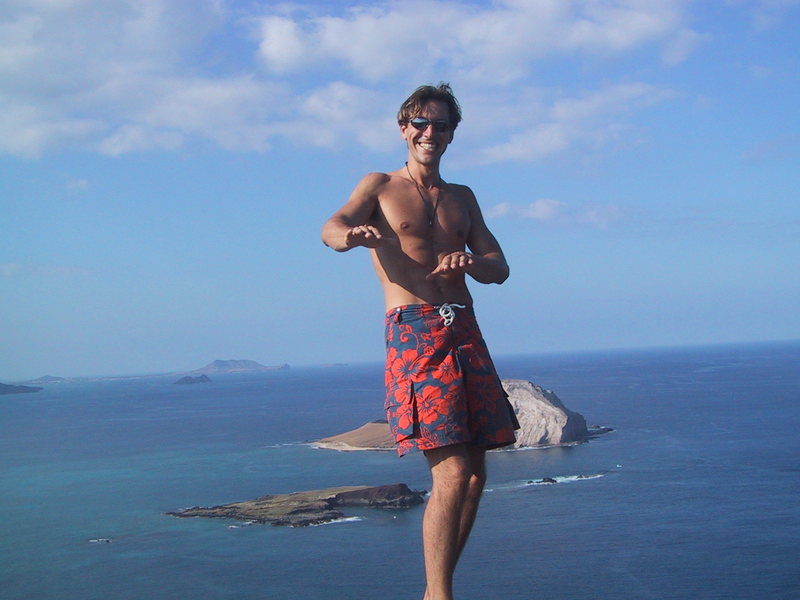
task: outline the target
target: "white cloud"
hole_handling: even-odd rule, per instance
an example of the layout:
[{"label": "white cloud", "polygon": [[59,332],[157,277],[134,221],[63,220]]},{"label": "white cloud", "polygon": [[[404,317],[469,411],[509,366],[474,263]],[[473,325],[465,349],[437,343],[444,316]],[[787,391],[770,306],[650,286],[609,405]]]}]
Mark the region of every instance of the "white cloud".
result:
[{"label": "white cloud", "polygon": [[504,202],[490,207],[484,211],[487,218],[500,218],[508,216],[513,212],[514,208],[512,204],[508,202]]},{"label": "white cloud", "polygon": [[623,211],[618,205],[610,204],[600,205],[585,208],[578,214],[578,219],[586,222],[590,224],[603,229],[616,222],[621,220],[625,216]]},{"label": "white cloud", "polygon": [[605,146],[625,140],[628,127],[615,121],[617,117],[638,108],[659,102],[672,96],[671,91],[644,84],[620,84],[576,97],[565,97],[554,100],[537,119],[525,125],[517,127],[518,131],[508,136],[506,140],[483,148],[480,160],[487,163],[509,160],[524,161],[534,161],[553,156],[578,147],[588,148]]},{"label": "white cloud", "polygon": [[637,50],[675,64],[695,50],[701,37],[686,26],[683,0],[555,0],[536,2],[501,0],[488,4],[420,0],[401,3],[355,4],[334,16],[291,5],[236,6],[217,0],[8,0],[0,14],[0,152],[31,156],[66,148],[90,149],[114,155],[151,149],[176,150],[198,140],[241,151],[265,151],[281,136],[294,143],[331,147],[355,144],[381,151],[397,142],[392,109],[414,84],[446,78],[457,82],[458,96],[490,113],[493,126],[476,122],[465,138],[484,162],[503,160],[535,160],[594,144],[603,145],[626,125],[609,119],[624,112],[612,105],[616,93],[623,110],[635,108],[656,92],[643,84],[604,85],[594,92],[552,91],[529,84],[537,64],[565,57],[594,61]]},{"label": "white cloud", "polygon": [[[268,69],[281,74],[288,69],[317,69],[322,63],[342,65],[356,76],[373,82],[406,75],[411,68],[415,76],[443,69],[453,73],[458,79],[477,82],[489,77],[493,82],[506,83],[520,79],[527,75],[534,61],[557,55],[611,55],[653,42],[675,44],[675,33],[681,32],[681,51],[685,56],[691,49],[688,41],[693,32],[683,25],[683,0],[619,0],[615,2],[568,0],[536,2],[507,0],[480,7],[470,4],[432,0],[418,1],[370,6],[354,5],[343,17],[302,15],[293,20],[286,16],[270,15],[261,19],[259,55]],[[420,26],[419,15],[425,15],[424,26]]]},{"label": "white cloud", "polygon": [[538,199],[527,206],[522,212],[523,217],[538,220],[552,220],[563,214],[567,205],[563,202],[550,199]]},{"label": "white cloud", "polygon": [[376,110],[377,106],[387,106],[388,100],[381,102],[381,95],[366,88],[358,87],[339,81],[335,81],[322,88],[314,90],[302,102],[301,113],[306,117],[296,129],[304,131],[304,137],[316,145],[330,146],[343,137],[352,137],[362,144],[376,150],[387,149],[387,140],[394,145],[396,138],[393,134],[397,126],[393,118],[387,118],[385,110]]},{"label": "white cloud", "polygon": [[794,8],[800,6],[800,0],[754,0],[752,10],[754,27],[758,32],[763,32],[778,26],[784,22],[787,13]]},{"label": "white cloud", "polygon": [[565,124],[551,122],[539,124],[524,131],[510,135],[506,141],[483,149],[481,162],[488,163],[510,160],[534,161],[557,154],[569,148],[573,135]]},{"label": "white cloud", "polygon": [[540,198],[526,205],[514,204],[508,202],[500,203],[485,210],[487,218],[508,218],[537,221],[535,222],[563,225],[588,225],[603,229],[623,218],[624,214],[621,208],[614,204],[597,204],[581,206],[574,206],[562,201],[545,198]]},{"label": "white cloud", "polygon": [[[186,0],[86,0],[38,2],[12,0],[3,7],[4,24],[0,28],[0,149],[15,154],[36,156],[47,150],[69,147],[97,147],[117,129],[136,119],[137,113],[153,99],[149,93],[160,78],[175,77],[188,50],[196,46],[221,16],[216,2],[190,2]],[[142,128],[144,124],[136,122],[133,127]]]},{"label": "white cloud", "polygon": [[100,121],[69,115],[47,106],[24,105],[20,103],[10,102],[0,95],[0,151],[23,156],[36,157],[48,148],[58,148],[88,139],[103,127]]},{"label": "white cloud", "polygon": [[709,40],[709,36],[700,34],[690,29],[683,28],[676,32],[674,36],[665,45],[662,51],[662,61],[666,64],[672,66],[682,63],[692,54],[705,42]]},{"label": "white cloud", "polygon": [[140,125],[127,124],[119,127],[112,133],[99,141],[97,148],[101,153],[116,156],[132,152],[142,151],[154,149],[167,150],[175,150],[181,147],[184,138],[178,133],[173,131],[163,131]]},{"label": "white cloud", "polygon": [[157,130],[170,129],[212,140],[224,148],[243,150],[265,150],[268,146],[269,124],[271,120],[286,113],[286,107],[290,105],[290,98],[280,85],[256,80],[250,76],[219,79],[204,78],[182,79],[173,78],[164,82],[157,102],[153,102],[141,114],[141,119]]},{"label": "white cloud", "polygon": [[302,66],[310,54],[302,38],[297,23],[288,18],[277,16],[269,16],[262,19],[260,31],[261,38],[258,53],[268,67],[280,73]]}]

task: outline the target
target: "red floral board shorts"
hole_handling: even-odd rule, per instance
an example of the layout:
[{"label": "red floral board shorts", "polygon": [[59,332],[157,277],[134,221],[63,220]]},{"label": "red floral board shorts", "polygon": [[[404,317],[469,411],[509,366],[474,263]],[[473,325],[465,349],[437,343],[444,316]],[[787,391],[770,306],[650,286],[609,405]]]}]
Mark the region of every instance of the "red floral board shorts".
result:
[{"label": "red floral board shorts", "polygon": [[514,430],[520,427],[498,376],[480,332],[472,308],[448,304],[437,306],[421,304],[399,306],[386,314],[386,339],[387,355],[385,377],[387,418],[400,456],[415,448],[423,451],[459,443],[471,443],[490,450],[515,442]]}]

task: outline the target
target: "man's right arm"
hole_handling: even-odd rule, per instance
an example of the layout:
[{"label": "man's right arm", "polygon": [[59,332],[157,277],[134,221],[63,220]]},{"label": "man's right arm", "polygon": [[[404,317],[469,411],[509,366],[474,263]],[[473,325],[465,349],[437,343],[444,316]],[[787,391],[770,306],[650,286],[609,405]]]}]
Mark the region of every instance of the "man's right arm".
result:
[{"label": "man's right arm", "polygon": [[370,248],[374,248],[385,242],[378,228],[369,223],[377,207],[378,195],[381,189],[388,180],[388,175],[380,173],[371,173],[361,180],[352,193],[347,203],[343,206],[327,220],[322,229],[322,241],[331,248],[339,252],[343,252],[357,246],[364,246]]}]

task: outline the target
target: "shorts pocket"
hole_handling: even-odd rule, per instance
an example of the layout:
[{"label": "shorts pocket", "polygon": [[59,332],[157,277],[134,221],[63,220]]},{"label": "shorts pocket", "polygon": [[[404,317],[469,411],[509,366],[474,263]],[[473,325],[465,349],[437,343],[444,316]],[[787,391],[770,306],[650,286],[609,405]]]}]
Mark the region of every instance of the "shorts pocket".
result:
[{"label": "shorts pocket", "polygon": [[415,430],[415,407],[413,386],[409,385],[406,387],[398,388],[392,393],[387,392],[385,404],[386,415],[390,430],[395,441],[399,441],[413,437]]}]

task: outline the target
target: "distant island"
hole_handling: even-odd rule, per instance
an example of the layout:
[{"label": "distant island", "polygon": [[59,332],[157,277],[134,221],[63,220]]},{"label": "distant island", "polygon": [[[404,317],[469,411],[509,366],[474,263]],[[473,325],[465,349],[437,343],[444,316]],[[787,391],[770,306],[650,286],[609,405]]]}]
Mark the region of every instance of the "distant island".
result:
[{"label": "distant island", "polygon": [[212,381],[206,374],[195,377],[189,376],[185,376],[174,382],[175,384],[180,385],[188,385],[202,383],[209,383]]},{"label": "distant island", "polygon": [[300,527],[331,522],[347,516],[338,509],[345,507],[368,507],[388,509],[398,509],[412,507],[423,503],[426,491],[412,490],[404,483],[398,483],[374,487],[362,486],[349,486],[276,495],[263,496],[253,500],[210,507],[192,507],[166,513],[167,515],[185,518],[198,517],[231,519],[279,526]]},{"label": "distant island", "polygon": [[27,383],[38,384],[60,383],[68,381],[65,377],[60,377],[47,375],[38,378]]},{"label": "distant island", "polygon": [[190,372],[189,375],[207,375],[231,373],[259,372],[281,370],[285,370],[290,368],[289,364],[285,364],[274,366],[266,366],[251,360],[215,360],[204,367]]},{"label": "distant island", "polygon": [[44,388],[38,387],[27,386],[21,385],[12,385],[0,383],[0,395],[4,395],[24,393],[31,393],[40,391]]},{"label": "distant island", "polygon": [[136,380],[160,375],[180,377],[179,381],[174,381],[175,384],[209,383],[208,375],[266,372],[285,370],[291,369],[289,364],[283,364],[270,366],[261,364],[252,360],[215,360],[200,369],[181,372],[177,371],[160,373],[121,375],[84,377],[65,377],[46,375],[19,383],[24,385],[16,385],[0,384],[0,394],[28,393],[42,390],[41,385],[57,384],[84,381],[113,381]]}]

